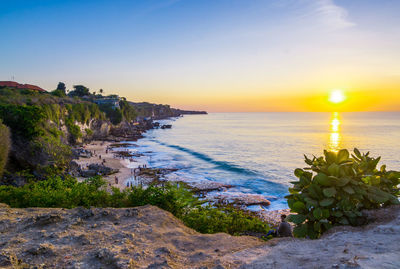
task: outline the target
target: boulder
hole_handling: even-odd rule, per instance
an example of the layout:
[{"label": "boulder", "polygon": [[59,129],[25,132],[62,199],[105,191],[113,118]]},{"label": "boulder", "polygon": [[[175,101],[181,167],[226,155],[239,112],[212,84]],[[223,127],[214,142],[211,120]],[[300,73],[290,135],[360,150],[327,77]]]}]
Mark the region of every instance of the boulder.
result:
[{"label": "boulder", "polygon": [[119,169],[114,169],[101,164],[90,164],[87,170],[80,170],[80,176],[85,177],[93,177],[97,175],[107,176],[119,172]]}]

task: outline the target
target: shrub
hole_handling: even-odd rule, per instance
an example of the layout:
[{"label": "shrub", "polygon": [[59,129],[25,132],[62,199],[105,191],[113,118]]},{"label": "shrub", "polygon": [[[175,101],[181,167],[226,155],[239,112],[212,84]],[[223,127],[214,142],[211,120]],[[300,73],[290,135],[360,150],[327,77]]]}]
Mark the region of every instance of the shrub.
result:
[{"label": "shrub", "polygon": [[183,216],[183,222],[188,226],[202,233],[212,233],[223,232],[235,235],[239,235],[243,233],[251,231],[251,232],[267,234],[270,229],[269,225],[258,218],[229,206],[215,208],[209,205],[207,206],[198,206],[191,209],[188,213]]},{"label": "shrub", "polygon": [[65,124],[68,129],[68,130],[72,137],[73,142],[75,142],[78,138],[82,137],[82,134],[79,126],[75,124],[73,120],[71,118],[67,118],[65,122]]},{"label": "shrub", "polygon": [[202,202],[187,189],[183,187],[179,187],[175,184],[167,183],[163,187],[151,185],[146,188],[139,186],[121,191],[116,188],[112,188],[111,192],[106,191],[106,182],[100,177],[94,177],[82,182],[78,182],[75,178],[67,177],[63,180],[57,175],[46,180],[30,183],[21,187],[5,186],[0,186],[0,202],[8,204],[13,207],[50,207],[73,208],[78,206],[91,207],[132,207],[146,205],[148,204],[157,206],[170,212],[178,218],[179,218],[188,226],[202,233],[207,233],[226,232],[235,235],[244,232],[259,232],[266,233],[269,229],[269,225],[254,217],[230,207],[222,207],[214,208],[210,206],[201,206]]},{"label": "shrub", "polygon": [[1,119],[0,121],[0,177],[1,177],[4,171],[4,168],[7,162],[9,150],[11,145],[10,134],[8,127],[2,124]]},{"label": "shrub", "polygon": [[38,106],[14,105],[0,105],[0,117],[7,126],[11,129],[14,134],[30,139],[34,137],[39,136],[43,134],[43,130],[42,123],[44,122],[45,116],[42,108]]},{"label": "shrub", "polygon": [[88,136],[94,135],[93,134],[93,130],[92,130],[88,128],[86,128],[85,131]]},{"label": "shrub", "polygon": [[123,120],[123,116],[121,111],[119,108],[115,108],[110,104],[103,104],[99,106],[102,112],[103,111],[106,115],[106,117],[110,120],[112,124],[116,125],[119,124]]},{"label": "shrub", "polygon": [[121,100],[119,103],[122,115],[125,120],[130,121],[135,120],[138,114],[133,106],[134,105],[128,104],[130,103],[124,100]]},{"label": "shrub", "polygon": [[386,171],[385,165],[381,166],[379,170],[376,168],[381,158],[371,158],[368,153],[362,155],[356,148],[350,158],[348,150],[342,149],[336,153],[334,152],[324,151],[324,156],[310,159],[305,156],[305,163],[311,167],[303,169],[297,169],[293,172],[299,180],[291,183],[295,186],[289,189],[290,195],[286,196],[291,211],[297,213],[289,216],[289,220],[296,224],[293,235],[300,237],[318,238],[325,231],[335,225],[358,225],[363,223],[362,209],[370,209],[392,204],[399,204],[398,196],[399,194],[400,172],[394,171]]},{"label": "shrub", "polygon": [[59,89],[57,89],[51,92],[51,94],[55,96],[59,97],[63,98],[61,97],[66,97],[66,93],[65,90]]}]

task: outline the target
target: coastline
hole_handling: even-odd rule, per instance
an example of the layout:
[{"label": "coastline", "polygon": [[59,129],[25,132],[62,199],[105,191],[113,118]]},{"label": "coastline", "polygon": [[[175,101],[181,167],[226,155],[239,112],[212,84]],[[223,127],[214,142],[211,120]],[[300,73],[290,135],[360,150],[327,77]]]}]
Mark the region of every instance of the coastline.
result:
[{"label": "coastline", "polygon": [[[134,154],[137,152],[132,150],[135,145],[132,140],[123,142],[119,141],[112,142],[106,141],[94,140],[89,143],[84,145],[82,148],[91,152],[92,156],[86,158],[84,157],[74,160],[79,166],[85,169],[89,164],[103,164],[109,168],[118,170],[118,172],[108,175],[104,175],[103,179],[108,183],[109,187],[116,187],[122,190],[138,183],[140,181],[135,181],[132,173],[133,169],[147,165],[147,161],[141,160],[141,156],[127,157],[116,157],[116,152],[123,151]],[[216,203],[225,204],[230,204],[243,211],[255,213],[256,216],[273,226],[279,226],[281,214],[290,214],[290,209],[268,210],[264,209],[261,205],[268,206],[270,202],[263,196],[255,194],[245,194],[236,196],[235,199],[226,195],[226,191],[232,186],[213,181],[205,182],[188,182],[177,180],[167,180],[184,184],[200,197],[207,199]],[[151,182],[155,178],[151,176],[147,177],[142,175],[137,177],[142,179],[145,185]],[[260,209],[255,211],[251,210],[245,206],[260,205]],[[155,170],[160,168],[154,167],[147,167],[147,171]],[[82,181],[86,178],[79,175],[78,180]],[[130,149],[126,149],[127,144],[131,144]],[[121,144],[121,148],[116,146]],[[118,183],[116,183],[116,178],[118,178]]]}]

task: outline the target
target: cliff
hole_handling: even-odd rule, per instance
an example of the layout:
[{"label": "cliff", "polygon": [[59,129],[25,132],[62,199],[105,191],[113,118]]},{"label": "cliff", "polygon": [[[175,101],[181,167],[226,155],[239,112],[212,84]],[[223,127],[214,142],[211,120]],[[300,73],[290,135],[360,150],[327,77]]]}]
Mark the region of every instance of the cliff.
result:
[{"label": "cliff", "polygon": [[178,117],[182,115],[189,114],[207,114],[207,112],[205,111],[190,111],[172,108],[169,105],[155,104],[150,103],[146,102],[129,102],[135,109],[138,113],[140,117],[150,117],[157,120],[160,119],[164,119],[170,117]]},{"label": "cliff", "polygon": [[[168,105],[159,105],[147,103],[133,103],[112,94],[113,99],[100,95],[90,94],[87,88],[79,86],[67,96],[63,91],[57,90],[51,93],[34,91],[23,89],[4,87],[0,89],[0,120],[10,128],[12,145],[9,155],[5,176],[1,183],[9,184],[17,182],[17,185],[24,184],[25,180],[19,175],[21,171],[27,171],[37,179],[44,179],[45,175],[53,173],[62,174],[68,167],[72,158],[71,146],[97,140],[117,141],[128,140],[134,141],[142,137],[142,133],[149,129],[153,128],[152,120],[178,116],[187,113],[197,113],[193,111],[184,111],[172,108]],[[110,99],[114,103],[108,103]]]}]

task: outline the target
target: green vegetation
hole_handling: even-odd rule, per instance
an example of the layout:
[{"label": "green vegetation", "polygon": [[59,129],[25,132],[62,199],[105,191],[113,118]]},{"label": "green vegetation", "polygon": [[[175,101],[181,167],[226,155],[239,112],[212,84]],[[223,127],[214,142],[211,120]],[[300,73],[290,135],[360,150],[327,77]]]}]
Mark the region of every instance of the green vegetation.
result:
[{"label": "green vegetation", "polygon": [[270,229],[269,225],[258,218],[230,206],[221,206],[216,208],[209,206],[199,206],[191,210],[182,218],[185,225],[192,228],[201,233],[210,233],[223,232],[235,235],[247,232],[252,232],[256,233],[267,234]]},{"label": "green vegetation", "polygon": [[129,104],[126,100],[121,100],[119,103],[120,109],[123,117],[126,121],[130,121],[135,120],[138,115],[138,114],[133,106]]},{"label": "green vegetation", "polygon": [[190,191],[183,187],[179,187],[175,184],[167,183],[163,187],[152,185],[146,188],[140,187],[135,187],[121,191],[116,188],[112,188],[111,193],[105,189],[106,183],[99,177],[95,177],[83,182],[77,182],[76,178],[68,177],[62,179],[59,177],[53,177],[47,180],[27,184],[22,187],[4,186],[0,186],[0,202],[6,203],[13,207],[50,207],[73,208],[78,206],[91,207],[132,207],[146,205],[148,204],[157,206],[170,212],[180,219],[188,226],[195,229],[200,232],[205,233],[227,232],[234,235],[246,232],[255,232],[268,233],[269,226],[253,216],[248,215],[233,208],[214,208],[210,206],[201,206],[202,202],[197,199]]},{"label": "green vegetation", "polygon": [[110,119],[111,123],[115,125],[120,124],[123,119],[123,115],[120,109],[118,108],[114,108],[112,104],[102,104],[98,106],[101,108],[99,109],[105,113],[107,118]]},{"label": "green vegetation", "polygon": [[292,183],[294,188],[289,188],[290,195],[286,196],[291,211],[299,214],[289,215],[289,220],[296,224],[294,231],[295,236],[302,237],[318,238],[325,231],[335,225],[360,225],[365,221],[361,210],[366,209],[371,209],[393,204],[399,204],[398,195],[399,197],[400,171],[386,171],[386,165],[381,165],[380,170],[376,168],[381,158],[370,158],[369,153],[361,154],[356,148],[351,156],[347,150],[343,149],[336,153],[324,151],[324,156],[310,159],[305,156],[305,161],[309,168],[303,169],[296,169],[294,173],[299,180]]},{"label": "green vegetation", "polygon": [[79,97],[88,96],[90,95],[90,89],[82,85],[74,85],[74,91],[69,92],[69,94],[68,95],[72,97],[77,96]]},{"label": "green vegetation", "polygon": [[40,106],[12,105],[4,105],[0,104],[0,117],[3,121],[11,130],[14,135],[18,135],[30,139],[37,136],[43,135],[42,124],[45,118],[43,111]]},{"label": "green vegetation", "polygon": [[8,155],[10,148],[11,144],[10,133],[8,127],[2,124],[1,119],[0,122],[0,175],[1,177],[4,171],[4,168],[6,164],[8,159]]}]

